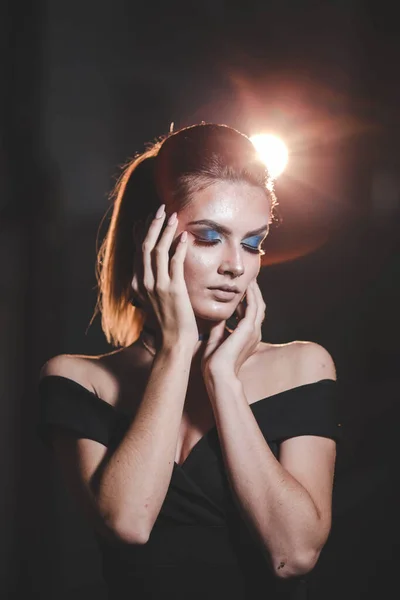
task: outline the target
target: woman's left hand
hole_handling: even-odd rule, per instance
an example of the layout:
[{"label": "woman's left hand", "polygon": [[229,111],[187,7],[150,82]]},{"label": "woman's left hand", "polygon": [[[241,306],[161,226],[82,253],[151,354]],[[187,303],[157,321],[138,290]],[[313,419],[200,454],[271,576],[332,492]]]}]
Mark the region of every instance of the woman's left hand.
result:
[{"label": "woman's left hand", "polygon": [[209,337],[202,360],[202,367],[203,377],[224,372],[237,376],[242,366],[249,357],[254,354],[261,340],[261,326],[264,319],[266,306],[256,279],[250,282],[246,295],[247,305],[244,315],[233,332],[224,340],[226,320],[221,322],[211,329]]}]

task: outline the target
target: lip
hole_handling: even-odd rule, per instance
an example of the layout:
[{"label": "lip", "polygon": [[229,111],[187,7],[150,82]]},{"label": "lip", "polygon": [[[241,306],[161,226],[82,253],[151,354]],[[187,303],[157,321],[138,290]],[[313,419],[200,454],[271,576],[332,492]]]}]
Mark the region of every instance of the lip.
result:
[{"label": "lip", "polygon": [[224,285],[223,286],[213,287],[208,288],[214,290],[215,290],[228,292],[238,294],[236,293],[240,293],[240,291],[236,286],[232,286]]},{"label": "lip", "polygon": [[218,288],[210,288],[213,293],[214,296],[219,300],[227,302],[231,301],[236,297],[238,292],[233,291],[233,290]]}]

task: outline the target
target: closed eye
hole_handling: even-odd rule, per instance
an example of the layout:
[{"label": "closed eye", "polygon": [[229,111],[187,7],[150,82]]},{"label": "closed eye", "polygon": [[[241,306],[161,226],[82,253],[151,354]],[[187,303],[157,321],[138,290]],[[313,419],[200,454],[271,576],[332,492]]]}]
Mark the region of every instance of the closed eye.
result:
[{"label": "closed eye", "polygon": [[262,250],[261,246],[265,238],[265,236],[262,237],[258,235],[247,239],[248,243],[242,243],[245,247],[257,252],[261,255],[265,254],[264,250]]},{"label": "closed eye", "polygon": [[[201,238],[195,237],[193,243],[197,246],[214,246],[223,241],[220,238],[211,240],[206,240]],[[265,254],[261,247],[254,245],[242,243],[243,248],[247,251],[254,254],[263,255]]]},{"label": "closed eye", "polygon": [[255,246],[244,244],[242,244],[245,249],[251,252],[256,254],[263,255],[265,254],[265,251],[259,246]]}]

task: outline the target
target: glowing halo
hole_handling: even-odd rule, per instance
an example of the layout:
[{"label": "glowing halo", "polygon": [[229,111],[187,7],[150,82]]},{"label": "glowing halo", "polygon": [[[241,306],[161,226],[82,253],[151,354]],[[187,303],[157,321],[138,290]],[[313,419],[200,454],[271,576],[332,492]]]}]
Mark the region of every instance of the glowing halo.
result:
[{"label": "glowing halo", "polygon": [[261,160],[263,161],[266,166],[271,177],[275,180],[284,170],[288,161],[288,149],[281,139],[271,134],[256,134],[258,135],[251,136],[250,139],[257,151]]}]

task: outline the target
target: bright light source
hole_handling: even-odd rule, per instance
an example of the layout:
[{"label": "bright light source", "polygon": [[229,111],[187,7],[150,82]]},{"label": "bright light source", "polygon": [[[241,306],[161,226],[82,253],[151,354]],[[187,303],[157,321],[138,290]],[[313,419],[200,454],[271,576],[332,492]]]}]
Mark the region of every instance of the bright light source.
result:
[{"label": "bright light source", "polygon": [[274,179],[278,177],[284,170],[288,161],[288,149],[281,139],[271,134],[260,134],[249,137],[255,147],[261,159],[265,164],[271,177]]}]

